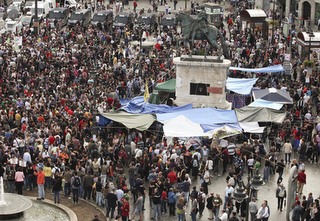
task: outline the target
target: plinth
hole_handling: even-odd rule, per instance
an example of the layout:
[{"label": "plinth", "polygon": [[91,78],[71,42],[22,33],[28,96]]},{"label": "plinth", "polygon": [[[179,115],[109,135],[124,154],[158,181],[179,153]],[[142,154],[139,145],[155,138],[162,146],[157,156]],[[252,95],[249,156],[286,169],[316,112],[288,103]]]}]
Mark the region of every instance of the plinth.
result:
[{"label": "plinth", "polygon": [[180,106],[192,103],[194,108],[207,107],[211,107],[221,109],[231,109],[231,103],[227,102],[225,89],[228,70],[231,64],[231,61],[226,59],[218,60],[217,57],[212,57],[208,56],[205,60],[204,56],[197,56],[193,55],[192,58],[185,56],[174,58],[173,61],[176,66],[176,98],[173,103]]}]

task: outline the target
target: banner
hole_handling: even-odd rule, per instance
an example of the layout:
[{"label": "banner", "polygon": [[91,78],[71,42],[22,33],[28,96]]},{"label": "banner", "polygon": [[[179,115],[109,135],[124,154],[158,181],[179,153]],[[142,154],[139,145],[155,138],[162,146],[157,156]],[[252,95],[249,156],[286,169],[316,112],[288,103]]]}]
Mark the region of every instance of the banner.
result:
[{"label": "banner", "polygon": [[149,93],[147,81],[146,79],[145,87],[144,98],[144,102],[148,101],[147,100],[150,96],[149,97]]},{"label": "banner", "polygon": [[22,36],[18,36],[20,37],[14,37],[14,46],[22,46]]}]

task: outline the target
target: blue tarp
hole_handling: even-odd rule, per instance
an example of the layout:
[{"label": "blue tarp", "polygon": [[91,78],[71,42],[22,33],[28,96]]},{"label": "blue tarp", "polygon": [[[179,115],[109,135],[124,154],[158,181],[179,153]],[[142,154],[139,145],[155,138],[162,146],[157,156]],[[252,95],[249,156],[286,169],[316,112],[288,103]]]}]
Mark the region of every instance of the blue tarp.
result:
[{"label": "blue tarp", "polygon": [[287,70],[283,68],[282,65],[274,65],[276,66],[272,66],[263,68],[244,68],[234,67],[230,67],[229,70],[234,70],[247,72],[264,73],[270,73],[286,71]]},{"label": "blue tarp", "polygon": [[166,105],[158,105],[147,103],[144,102],[144,100],[143,96],[139,96],[134,98],[127,103],[123,106],[120,109],[133,114],[140,114],[165,113],[180,112],[178,111],[191,110],[192,108],[192,104],[189,104],[184,106],[178,107],[174,107]]},{"label": "blue tarp", "polygon": [[182,111],[171,113],[161,114],[157,114],[157,120],[163,123],[165,121],[170,120],[179,116],[182,115],[186,117],[190,120],[195,123],[204,124],[217,124],[234,123],[238,123],[238,121],[234,110],[222,110],[211,108],[196,108],[194,109],[193,109]]},{"label": "blue tarp", "polygon": [[226,85],[227,90],[229,90],[235,92],[235,93],[245,95],[250,94],[253,86],[256,82],[259,79],[257,78],[246,79],[238,78],[230,78],[230,76],[227,80]]},{"label": "blue tarp", "polygon": [[279,103],[267,101],[262,99],[257,99],[259,100],[256,100],[252,103],[247,106],[261,107],[265,107],[277,110],[280,110],[282,107],[284,105]]},{"label": "blue tarp", "polygon": [[240,125],[238,124],[240,123],[235,123],[233,124],[201,124],[202,129],[203,127],[204,132],[206,132],[216,129],[220,128],[224,126],[228,126],[237,130],[238,131],[242,131],[242,129]]}]

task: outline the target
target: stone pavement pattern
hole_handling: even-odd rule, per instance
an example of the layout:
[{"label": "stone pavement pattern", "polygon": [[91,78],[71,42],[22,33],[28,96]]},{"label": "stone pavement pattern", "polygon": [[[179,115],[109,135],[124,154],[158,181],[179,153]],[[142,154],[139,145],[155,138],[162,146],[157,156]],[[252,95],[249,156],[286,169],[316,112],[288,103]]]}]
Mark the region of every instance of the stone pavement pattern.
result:
[{"label": "stone pavement pattern", "polygon": [[[61,190],[60,195],[60,203],[65,206],[66,206],[72,210],[77,215],[78,219],[78,221],[89,221],[93,220],[95,215],[98,214],[101,221],[106,221],[105,213],[102,213],[93,203],[84,201],[79,199],[79,205],[74,205],[72,201],[72,194],[70,200],[67,196],[66,198]],[[38,196],[38,194],[37,190],[30,191],[24,190],[23,191],[23,195],[28,196],[35,197],[35,200]],[[49,192],[51,191],[45,191],[45,199],[54,201],[54,195]],[[102,211],[105,209],[101,207]]]}]

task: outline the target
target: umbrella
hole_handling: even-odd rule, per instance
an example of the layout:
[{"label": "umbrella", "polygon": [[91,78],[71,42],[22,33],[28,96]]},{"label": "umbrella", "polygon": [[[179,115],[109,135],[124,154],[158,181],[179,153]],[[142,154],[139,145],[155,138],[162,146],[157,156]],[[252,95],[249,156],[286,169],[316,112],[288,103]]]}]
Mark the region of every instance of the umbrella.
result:
[{"label": "umbrella", "polygon": [[227,137],[233,136],[241,133],[241,132],[231,127],[225,125],[221,127],[208,132],[207,133],[212,135],[212,136],[216,137],[220,139]]}]

